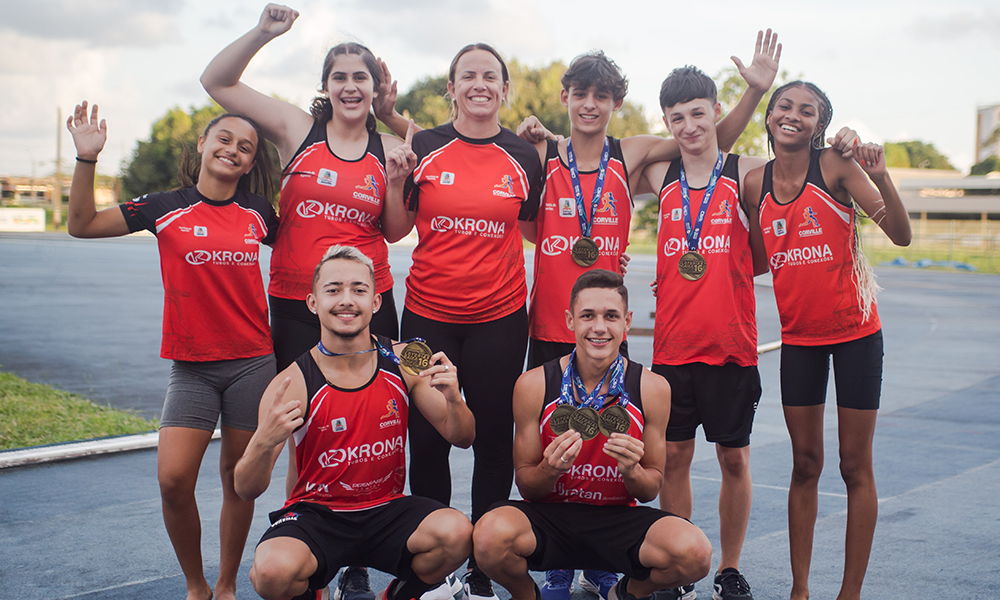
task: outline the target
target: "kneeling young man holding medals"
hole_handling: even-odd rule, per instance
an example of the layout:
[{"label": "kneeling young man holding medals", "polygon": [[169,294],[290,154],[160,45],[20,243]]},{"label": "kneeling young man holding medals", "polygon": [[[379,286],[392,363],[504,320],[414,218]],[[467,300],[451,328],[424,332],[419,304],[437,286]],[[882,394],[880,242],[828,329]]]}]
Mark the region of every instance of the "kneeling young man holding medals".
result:
[{"label": "kneeling young man holding medals", "polygon": [[455,366],[442,352],[434,353],[418,339],[405,346],[368,332],[372,314],[379,309],[380,297],[375,292],[373,262],[354,247],[333,246],[316,268],[312,292],[305,299],[311,311],[318,314],[322,332],[319,344],[301,356],[271,382],[260,403],[258,427],[235,471],[236,492],[247,501],[260,496],[270,484],[272,469],[284,445],[289,441],[289,496],[283,508],[270,514],[271,524],[256,549],[250,577],[257,594],[268,600],[320,597],[339,569],[345,565],[370,566],[397,576],[378,600],[412,600],[439,584],[471,555],[471,523],[462,513],[431,499],[403,495],[408,414],[416,408],[450,444],[468,448],[475,437],[475,420],[460,394]]},{"label": "kneeling young man holding medals", "polygon": [[608,600],[633,600],[650,596],[655,590],[688,584],[705,576],[710,569],[711,545],[702,531],[685,519],[635,502],[650,502],[660,490],[665,452],[665,430],[670,409],[670,386],[663,378],[620,356],[619,347],[632,320],[622,276],[599,268],[580,275],[573,287],[565,323],[575,333],[576,344],[574,352],[523,374],[516,383],[513,399],[515,426],[514,462],[516,483],[524,501],[509,501],[496,506],[479,520],[474,531],[475,558],[485,573],[509,591],[513,600],[534,600],[541,595],[527,570],[592,569],[625,574],[608,594]]}]

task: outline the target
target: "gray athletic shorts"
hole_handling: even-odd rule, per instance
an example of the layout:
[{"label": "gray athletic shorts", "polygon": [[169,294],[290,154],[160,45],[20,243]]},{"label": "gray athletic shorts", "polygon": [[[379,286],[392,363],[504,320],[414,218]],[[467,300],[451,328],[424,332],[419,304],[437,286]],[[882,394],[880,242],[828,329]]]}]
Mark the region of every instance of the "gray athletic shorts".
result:
[{"label": "gray athletic shorts", "polygon": [[222,426],[248,431],[256,430],[259,403],[264,391],[276,374],[276,366],[274,354],[259,357],[205,362],[173,361],[160,423],[160,427],[182,427],[214,431],[221,415]]}]

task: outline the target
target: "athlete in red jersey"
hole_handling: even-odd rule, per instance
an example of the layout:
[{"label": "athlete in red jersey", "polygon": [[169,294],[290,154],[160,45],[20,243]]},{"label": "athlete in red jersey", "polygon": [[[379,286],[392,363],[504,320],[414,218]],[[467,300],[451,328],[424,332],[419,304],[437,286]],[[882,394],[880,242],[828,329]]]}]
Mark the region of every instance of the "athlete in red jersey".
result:
[{"label": "athlete in red jersey", "polygon": [[352,247],[333,246],[317,267],[312,292],[306,297],[310,310],[317,313],[323,328],[319,344],[274,378],[260,403],[260,426],[236,468],[236,490],[247,499],[256,498],[268,488],[274,464],[287,440],[294,481],[286,506],[270,515],[272,523],[256,550],[250,577],[256,591],[265,599],[285,599],[325,588],[343,565],[352,564],[371,566],[398,576],[382,595],[387,600],[417,598],[464,562],[471,550],[471,523],[463,514],[428,498],[403,496],[407,418],[420,411],[449,443],[468,448],[474,438],[474,418],[459,393],[457,369],[441,351],[430,357],[430,366],[415,377],[399,370],[391,359],[403,346],[370,335],[369,324],[380,304],[371,260]]},{"label": "athlete in red jersey", "polygon": [[[526,283],[520,226],[535,219],[538,203],[541,169],[531,145],[499,125],[498,110],[509,89],[507,69],[496,50],[485,44],[472,44],[459,51],[450,68],[448,90],[454,101],[454,122],[414,134],[412,148],[420,162],[407,182],[406,205],[387,200],[381,224],[389,242],[402,238],[416,225],[419,237],[407,283],[407,295],[401,323],[402,337],[424,337],[433,348],[445,351],[463,370],[461,385],[478,423],[472,484],[473,523],[494,503],[508,498],[513,477],[511,396],[515,381],[522,371],[527,343]],[[412,492],[448,503],[452,495],[448,455],[451,446],[419,415],[410,420],[411,451],[410,482]],[[469,563],[473,571],[466,579],[466,594],[481,599],[496,598],[489,581]],[[389,107],[383,117],[398,134],[414,128]]]},{"label": "athlete in red jersey", "polygon": [[194,493],[201,461],[221,415],[222,447],[220,463],[223,497],[220,521],[221,557],[214,598],[235,598],[236,578],[253,512],[253,501],[244,501],[234,492],[233,469],[256,427],[257,404],[275,370],[258,258],[260,244],[272,243],[278,223],[269,201],[253,192],[269,196],[270,160],[255,124],[243,117],[227,114],[212,120],[197,143],[201,159],[197,172],[185,174],[194,187],[147,195],[117,207],[96,212],[93,189],[96,160],[106,141],[106,123],[98,121],[96,104],[88,118],[86,101],[77,106],[68,123],[78,154],[70,196],[68,230],[75,237],[114,237],[145,229],[157,235],[165,293],[162,356],[174,360],[160,424],[157,465],[165,525],[185,577],[189,600],[213,598],[213,592],[203,573],[199,514]]},{"label": "athlete in red jersey", "polygon": [[275,144],[284,167],[279,205],[282,220],[271,261],[269,292],[273,336],[279,371],[319,340],[320,324],[306,308],[304,299],[310,288],[313,267],[331,244],[348,244],[359,248],[375,262],[377,292],[383,296],[381,308],[372,321],[373,332],[395,338],[398,334],[398,319],[392,293],[393,283],[387,259],[388,249],[378,223],[384,206],[391,194],[401,195],[404,173],[386,158],[403,143],[393,136],[378,134],[371,108],[384,75],[382,65],[368,49],[357,43],[344,43],[331,48],[324,60],[320,96],[314,99],[309,114],[289,103],[255,91],[240,80],[250,60],[266,43],[288,31],[300,13],[285,6],[270,3],[263,11],[257,26],[221,51],[206,68],[200,80],[208,93],[228,110],[247,114],[259,122],[267,139]]},{"label": "athlete in red jersey", "polygon": [[882,146],[855,143],[849,152],[822,149],[825,130],[832,117],[832,106],[821,90],[811,83],[796,81],[775,90],[767,109],[765,123],[775,160],[747,175],[747,193],[760,204],[750,203],[754,245],[767,251],[761,266],[770,265],[782,327],[781,386],[783,410],[792,444],[794,463],[789,492],[789,528],[793,600],[809,598],[808,581],[818,500],[817,486],[823,465],[823,416],[831,355],[834,366],[837,391],[840,469],[849,495],[844,575],[838,599],[860,598],[879,508],[872,461],[873,439],[882,380],[882,334],[874,300],[874,276],[860,248],[854,205],[865,211],[896,245],[909,245],[911,234],[908,215],[886,170]]},{"label": "athlete in red jersey", "polygon": [[[621,275],[597,268],[581,275],[573,286],[565,322],[576,338],[575,352],[521,375],[514,392],[516,484],[525,501],[510,501],[488,512],[474,527],[474,550],[479,567],[509,591],[514,600],[529,600],[541,594],[527,570],[581,568],[626,574],[607,593],[610,600],[642,598],[663,587],[674,587],[702,578],[710,569],[711,547],[705,535],[689,521],[650,507],[635,506],[636,500],[649,503],[660,490],[664,452],[664,432],[670,408],[670,385],[659,376],[619,356],[620,343],[632,320]],[[576,426],[575,417],[558,421],[559,411],[580,412],[575,406],[593,406],[602,417],[618,411],[617,427],[613,431],[595,432],[596,426]]]}]

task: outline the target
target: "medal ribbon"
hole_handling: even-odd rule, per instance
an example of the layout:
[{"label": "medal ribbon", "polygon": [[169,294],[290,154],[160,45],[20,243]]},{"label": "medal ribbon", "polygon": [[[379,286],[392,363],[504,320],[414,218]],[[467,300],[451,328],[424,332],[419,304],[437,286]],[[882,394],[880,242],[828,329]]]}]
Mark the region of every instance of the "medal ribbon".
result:
[{"label": "medal ribbon", "polygon": [[[569,363],[564,371],[561,384],[561,391],[560,404],[576,405],[572,388],[575,387],[580,401],[580,407],[589,407],[598,410],[604,405],[605,399],[609,396],[618,396],[620,405],[624,407],[629,403],[628,395],[624,390],[624,359],[620,353],[592,392],[588,393],[575,367],[575,357],[576,351],[574,350],[570,357]],[[610,373],[611,378],[606,395],[599,393]]]},{"label": "medal ribbon", "polygon": [[704,218],[707,212],[711,198],[722,170],[723,164],[722,150],[719,150],[717,160],[707,187],[705,191],[699,212],[695,223],[692,227],[690,213],[690,192],[684,168],[682,162],[680,173],[680,183],[682,199],[682,210],[686,236],[689,251],[697,252]]},{"label": "medal ribbon", "polygon": [[[318,350],[324,355],[332,357],[344,356],[354,354],[360,354],[377,351],[384,357],[391,361],[396,365],[400,365],[400,359],[390,350],[382,346],[374,336],[371,337],[375,347],[367,350],[347,353],[335,353],[328,350],[320,341],[317,346]],[[416,337],[398,343],[407,344],[414,341],[425,342],[423,338]]]},{"label": "medal ribbon", "polygon": [[582,189],[579,174],[571,140],[567,144],[567,156],[570,175],[575,197],[579,221],[580,221],[581,233],[583,237],[590,238],[594,219],[601,197],[610,153],[608,141],[605,137],[604,145],[594,189],[589,223],[585,210]]}]

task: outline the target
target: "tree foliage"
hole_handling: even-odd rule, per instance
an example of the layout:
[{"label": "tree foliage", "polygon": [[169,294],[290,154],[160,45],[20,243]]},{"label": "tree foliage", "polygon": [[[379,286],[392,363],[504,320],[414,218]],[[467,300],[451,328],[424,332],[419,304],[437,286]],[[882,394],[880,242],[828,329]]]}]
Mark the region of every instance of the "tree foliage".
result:
[{"label": "tree foliage", "polygon": [[951,170],[956,170],[946,157],[936,150],[933,145],[919,141],[907,141],[903,142],[889,142],[884,144],[887,167],[902,168],[921,168]]},{"label": "tree foliage", "polygon": [[984,175],[996,171],[1000,171],[1000,158],[995,155],[991,155],[982,161],[972,166],[970,170],[970,175]]},{"label": "tree foliage", "polygon": [[[511,86],[508,102],[501,108],[499,116],[501,125],[515,131],[524,118],[535,114],[551,132],[567,136],[571,133],[567,109],[562,106],[560,99],[561,84],[560,79],[567,66],[558,60],[540,68],[531,68],[511,59],[508,64],[511,80]],[[417,125],[427,129],[447,122],[450,117],[450,102],[446,99],[447,74],[420,80],[407,92],[399,96],[395,107],[400,113],[413,119]],[[623,106],[612,118],[609,124],[608,133],[618,138],[649,133],[650,125],[640,105],[626,100]]]}]

